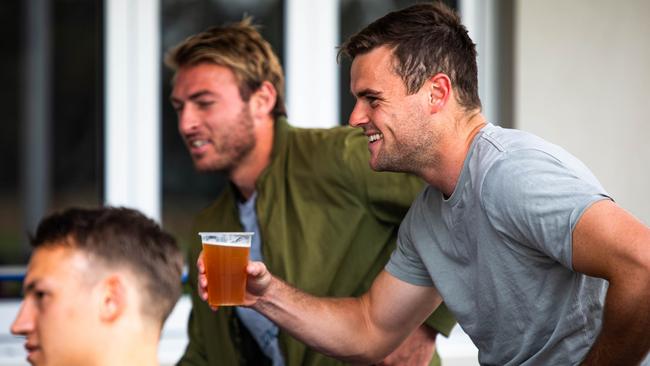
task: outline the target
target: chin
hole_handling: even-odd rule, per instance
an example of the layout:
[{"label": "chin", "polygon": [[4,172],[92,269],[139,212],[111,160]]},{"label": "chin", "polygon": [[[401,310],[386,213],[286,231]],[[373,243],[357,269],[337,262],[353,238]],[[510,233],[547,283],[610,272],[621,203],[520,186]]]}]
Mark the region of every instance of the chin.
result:
[{"label": "chin", "polygon": [[209,167],[203,166],[204,165],[195,164],[195,170],[200,173],[208,173],[212,171]]},{"label": "chin", "polygon": [[386,170],[384,166],[382,164],[372,161],[370,161],[369,164],[370,168],[374,171],[379,172],[385,171]]},{"label": "chin", "polygon": [[401,165],[393,161],[388,161],[379,159],[375,159],[370,161],[370,166],[372,170],[379,172],[404,172],[406,165]]},{"label": "chin", "polygon": [[213,172],[221,170],[220,167],[213,163],[206,161],[196,161],[195,159],[194,163],[194,167],[196,171],[202,173],[206,173]]}]

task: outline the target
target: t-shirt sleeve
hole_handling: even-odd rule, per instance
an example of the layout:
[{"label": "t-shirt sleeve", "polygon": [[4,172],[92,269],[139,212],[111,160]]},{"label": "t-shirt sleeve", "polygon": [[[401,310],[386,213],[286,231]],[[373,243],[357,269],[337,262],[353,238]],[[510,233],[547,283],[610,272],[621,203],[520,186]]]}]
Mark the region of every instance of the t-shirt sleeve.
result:
[{"label": "t-shirt sleeve", "polygon": [[609,197],[595,177],[582,165],[576,161],[564,162],[542,151],[532,149],[506,153],[503,158],[495,162],[486,174],[482,186],[481,202],[492,225],[504,238],[505,245],[524,245],[540,252],[572,270],[572,232],[584,211],[595,202]]},{"label": "t-shirt sleeve", "polygon": [[385,268],[390,274],[401,280],[414,285],[425,286],[433,286],[432,280],[412,239],[411,231],[417,223],[413,222],[418,218],[421,202],[421,194],[413,203],[407,214],[399,228],[396,248],[393,252]]},{"label": "t-shirt sleeve", "polygon": [[[417,214],[421,206],[421,199],[417,198],[414,202],[411,208],[407,214],[399,229],[397,245],[391,256],[389,261],[385,267],[386,271],[395,277],[403,281],[414,285],[432,287],[434,284],[413,242],[410,229],[416,225],[413,220],[421,217],[422,213]],[[456,322],[453,316],[443,302],[430,316],[425,323],[443,335],[448,337]]]}]

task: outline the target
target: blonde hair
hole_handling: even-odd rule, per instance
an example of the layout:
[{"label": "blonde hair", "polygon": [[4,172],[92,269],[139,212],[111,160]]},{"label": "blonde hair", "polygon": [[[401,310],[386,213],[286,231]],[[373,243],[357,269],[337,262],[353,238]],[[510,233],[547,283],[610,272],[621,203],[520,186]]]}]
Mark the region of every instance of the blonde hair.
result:
[{"label": "blonde hair", "polygon": [[252,22],[251,17],[246,17],[242,21],[219,26],[212,27],[203,32],[189,37],[169,51],[165,58],[165,64],[175,72],[180,68],[205,63],[211,63],[229,68],[234,74],[239,84],[240,95],[244,101],[248,101],[251,95],[266,81],[270,82],[276,90],[277,98],[272,114],[275,119],[286,115],[283,71],[278,59],[270,45],[260,34]]}]

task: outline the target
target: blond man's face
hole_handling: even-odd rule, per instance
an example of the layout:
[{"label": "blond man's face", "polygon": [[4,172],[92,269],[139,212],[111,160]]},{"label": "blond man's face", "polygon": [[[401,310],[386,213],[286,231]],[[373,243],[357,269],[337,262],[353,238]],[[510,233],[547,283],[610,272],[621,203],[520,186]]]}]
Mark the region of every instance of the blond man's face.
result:
[{"label": "blond man's face", "polygon": [[72,248],[61,246],[36,248],[31,258],[24,283],[24,299],[11,329],[12,334],[24,336],[28,363],[39,366],[76,365],[88,364],[98,345],[92,343],[97,340],[93,335],[93,331],[98,326],[96,313],[100,304],[93,303],[99,298],[93,291],[98,291],[92,285],[93,279],[92,268],[86,255]]},{"label": "blond man's face", "polygon": [[223,171],[228,172],[234,170],[245,160],[256,144],[254,125],[249,103],[242,100],[235,74],[227,67],[206,63],[182,67],[177,71],[171,98],[172,105],[177,112],[179,133],[184,141],[198,171]]}]

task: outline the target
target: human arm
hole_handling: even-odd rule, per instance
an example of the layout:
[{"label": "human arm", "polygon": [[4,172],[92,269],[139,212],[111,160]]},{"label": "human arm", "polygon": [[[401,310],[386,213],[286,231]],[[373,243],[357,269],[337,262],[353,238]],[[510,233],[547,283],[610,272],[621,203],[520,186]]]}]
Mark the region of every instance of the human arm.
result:
[{"label": "human arm", "polygon": [[376,365],[382,366],[399,365],[430,365],[436,349],[436,337],[438,333],[435,329],[423,323],[415,330],[392,352]]},{"label": "human arm", "polygon": [[[245,305],[250,306],[266,316],[293,336],[320,352],[347,362],[374,363],[398,347],[410,333],[420,326],[429,314],[441,304],[441,298],[434,287],[416,286],[399,280],[385,271],[381,272],[368,292],[359,298],[317,298],[292,287],[269,273],[262,262],[250,262],[248,268],[247,291]],[[207,280],[201,254],[197,260],[199,296],[207,302]],[[416,333],[411,342],[422,343],[421,334]],[[433,352],[432,348],[428,356],[429,361]],[[411,347],[418,347],[415,343],[411,343]],[[426,357],[423,353],[418,356]]]},{"label": "human arm", "polygon": [[[410,334],[406,338],[395,350],[378,363],[378,365],[429,365],[435,353],[435,342],[438,331],[427,324],[423,324],[418,327]],[[196,263],[196,269],[199,274],[199,280],[193,284],[198,284],[198,288],[195,292],[200,299],[207,302],[207,279],[203,260],[202,251]],[[182,361],[184,361],[187,356],[200,353],[194,352],[190,352],[190,347],[194,342],[190,342],[186,355]],[[190,319],[190,324],[188,327],[191,336],[192,329],[198,330],[199,325],[192,326],[192,319]],[[444,320],[436,319],[435,324],[444,324],[447,319],[443,316]],[[218,309],[215,307],[211,307],[214,312]]]},{"label": "human arm", "polygon": [[249,275],[247,287],[246,304],[261,312],[296,338],[304,342],[320,352],[347,362],[372,363],[380,360],[401,343],[442,301],[434,287],[415,286],[399,280],[385,271],[379,275],[368,292],[359,298],[317,298],[293,288],[270,274],[261,262],[251,262],[247,269]]},{"label": "human arm", "polygon": [[650,229],[613,202],[606,200],[597,202],[587,209],[578,222],[573,233],[573,265],[575,270],[591,276],[607,279],[609,283],[605,304],[601,331],[582,365],[630,365],[640,363],[650,348]]}]

